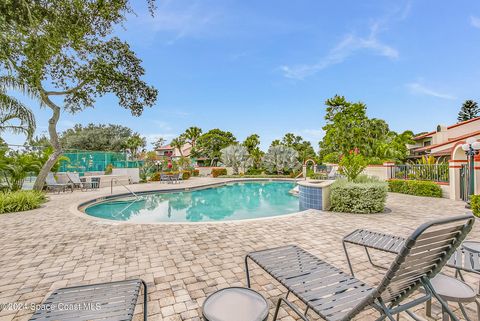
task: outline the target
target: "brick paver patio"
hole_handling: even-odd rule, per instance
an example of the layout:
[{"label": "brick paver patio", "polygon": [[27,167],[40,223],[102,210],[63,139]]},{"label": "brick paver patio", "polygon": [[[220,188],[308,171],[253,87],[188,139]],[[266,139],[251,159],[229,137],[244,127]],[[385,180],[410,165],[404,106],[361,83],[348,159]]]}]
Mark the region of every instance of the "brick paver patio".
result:
[{"label": "brick paver patio", "polygon": [[[53,289],[61,287],[134,278],[143,278],[149,286],[148,297],[149,320],[200,320],[202,303],[206,296],[218,289],[229,286],[245,286],[244,257],[247,252],[287,244],[296,244],[348,272],[340,238],[354,229],[362,227],[406,236],[421,223],[432,219],[465,213],[464,203],[443,199],[424,198],[395,194],[388,195],[387,205],[391,212],[387,214],[369,215],[338,214],[313,211],[291,216],[252,221],[204,224],[124,224],[93,219],[77,212],[77,205],[83,201],[111,193],[109,188],[96,191],[67,193],[59,195],[50,195],[50,201],[39,209],[21,213],[0,215],[0,303],[40,303]],[[268,299],[272,311],[277,298],[286,291],[258,268],[252,272],[253,287]],[[377,283],[382,273],[368,265],[363,251],[352,248],[353,260],[359,278],[372,285]],[[213,178],[195,178],[178,185],[163,185],[156,183],[133,185],[132,190],[142,190],[193,186],[221,181]],[[0,313],[0,320],[28,320],[32,313],[30,309],[3,309]],[[357,320],[373,320],[379,315],[370,309]],[[281,311],[282,321],[297,320],[287,309]],[[480,239],[480,225],[476,225],[469,238]],[[136,309],[136,319],[140,320],[141,306]],[[392,257],[377,257],[387,264]],[[115,193],[125,192],[122,187],[115,187]],[[469,278],[469,282],[475,285],[475,278]]]}]

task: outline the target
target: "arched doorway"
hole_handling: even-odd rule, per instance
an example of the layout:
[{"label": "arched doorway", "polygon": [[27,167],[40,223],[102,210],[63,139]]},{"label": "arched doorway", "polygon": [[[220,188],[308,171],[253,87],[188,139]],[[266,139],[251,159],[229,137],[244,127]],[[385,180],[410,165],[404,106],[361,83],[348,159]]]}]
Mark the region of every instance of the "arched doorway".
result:
[{"label": "arched doorway", "polygon": [[313,166],[313,170],[315,174],[316,172],[316,164],[314,160],[312,159],[307,159],[304,163],[303,165],[302,174],[305,180],[307,179],[307,167],[310,162]]},{"label": "arched doorway", "polygon": [[451,158],[449,161],[449,173],[450,195],[451,199],[461,200],[461,199],[465,200],[467,198],[468,174],[468,162],[467,157],[465,153],[462,148],[462,144],[465,142],[458,142],[453,148],[451,154]]}]

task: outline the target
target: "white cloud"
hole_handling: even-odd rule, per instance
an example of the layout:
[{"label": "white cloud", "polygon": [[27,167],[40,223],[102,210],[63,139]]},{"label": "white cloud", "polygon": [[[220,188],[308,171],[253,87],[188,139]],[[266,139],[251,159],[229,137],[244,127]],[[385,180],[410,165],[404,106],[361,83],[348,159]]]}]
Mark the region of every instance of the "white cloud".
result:
[{"label": "white cloud", "polygon": [[430,96],[442,99],[454,100],[457,98],[456,97],[452,95],[447,93],[443,93],[427,87],[424,85],[418,82],[413,82],[415,83],[410,83],[406,84],[406,86],[410,91],[410,92],[414,94],[418,94]]},{"label": "white cloud", "polygon": [[366,52],[388,58],[392,60],[398,59],[400,55],[398,50],[392,46],[385,43],[379,39],[379,32],[385,30],[388,25],[393,23],[397,23],[408,18],[412,9],[412,0],[406,0],[403,4],[394,7],[383,17],[375,21],[370,27],[369,33],[364,36],[359,36],[354,32],[347,34],[322,58],[317,63],[309,64],[287,65],[280,66],[280,69],[283,73],[285,77],[300,80],[317,73],[326,68],[343,62],[348,58],[358,53]]},{"label": "white cloud", "polygon": [[150,31],[154,33],[161,32],[173,33],[173,37],[166,44],[172,44],[176,41],[184,37],[197,35],[205,31],[210,24],[214,23],[215,19],[219,14],[214,10],[201,5],[200,1],[185,0],[187,1],[166,1],[160,2],[153,18],[149,16],[147,18],[147,12],[142,22],[148,23]]},{"label": "white cloud", "polygon": [[398,59],[400,53],[394,48],[384,43],[378,39],[379,24],[377,23],[371,26],[369,35],[365,37],[360,37],[353,34],[348,34],[324,57],[318,62],[314,64],[295,65],[291,66],[285,65],[280,67],[286,77],[300,80],[312,75],[332,65],[341,63],[349,57],[361,51],[368,51],[374,54],[386,57],[390,59]]},{"label": "white cloud", "polygon": [[478,28],[480,28],[480,18],[479,18],[475,16],[471,16],[470,19],[470,23],[473,27]]},{"label": "white cloud", "polygon": [[178,136],[177,134],[169,132],[166,132],[162,133],[155,133],[143,135],[146,138],[147,142],[147,147],[153,146],[151,145],[160,138],[164,138],[166,142],[166,144],[169,144],[172,139]]}]

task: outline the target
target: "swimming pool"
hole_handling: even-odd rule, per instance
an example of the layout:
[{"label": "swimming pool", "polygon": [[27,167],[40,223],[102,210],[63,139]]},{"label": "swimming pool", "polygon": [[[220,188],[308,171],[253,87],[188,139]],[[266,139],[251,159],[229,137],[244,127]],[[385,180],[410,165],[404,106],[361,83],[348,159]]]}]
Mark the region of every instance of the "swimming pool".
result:
[{"label": "swimming pool", "polygon": [[276,182],[248,182],[232,183],[218,187],[190,191],[172,192],[158,192],[140,196],[136,199],[131,197],[110,199],[92,205],[85,208],[85,214],[106,219],[143,223],[158,222],[201,222],[231,220],[237,220],[275,216],[299,212],[299,200],[288,192],[296,185],[292,182]]}]

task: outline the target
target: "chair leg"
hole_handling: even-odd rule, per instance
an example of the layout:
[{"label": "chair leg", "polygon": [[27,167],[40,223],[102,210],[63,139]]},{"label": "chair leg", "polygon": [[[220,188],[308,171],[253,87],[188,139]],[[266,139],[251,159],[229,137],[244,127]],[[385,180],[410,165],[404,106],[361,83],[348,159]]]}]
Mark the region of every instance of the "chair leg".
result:
[{"label": "chair leg", "polygon": [[352,276],[354,276],[354,273],[353,268],[351,264],[350,257],[349,257],[347,249],[346,244],[343,240],[342,243],[345,254],[350,271]]},{"label": "chair leg", "polygon": [[431,299],[427,301],[426,304],[425,311],[426,309],[426,316],[431,317],[432,315],[431,308],[432,310],[432,303]]},{"label": "chair leg", "polygon": [[309,321],[309,319],[300,311],[299,311],[297,307],[296,307],[291,303],[287,300],[283,298],[279,298],[277,304],[273,318],[273,321],[276,321],[278,316],[279,309],[282,303],[283,302],[289,306],[301,319],[305,321]]},{"label": "chair leg", "polygon": [[148,294],[147,287],[146,283],[142,280],[141,282],[142,282],[144,289],[144,300],[143,304],[144,312],[144,321],[147,321],[147,306]]},{"label": "chair leg", "polygon": [[382,300],[379,299],[378,301],[379,305],[381,308],[385,316],[391,321],[396,321],[395,319],[388,308],[385,305]]},{"label": "chair leg", "polygon": [[371,257],[367,247],[364,247],[366,252],[366,254],[370,263],[371,263],[371,265],[377,268],[387,270],[385,269],[388,269],[383,266],[377,264],[373,262],[372,258]]},{"label": "chair leg", "polygon": [[247,287],[250,288],[251,286],[250,281],[250,277],[248,265],[248,256],[245,256],[245,267],[247,283]]}]

